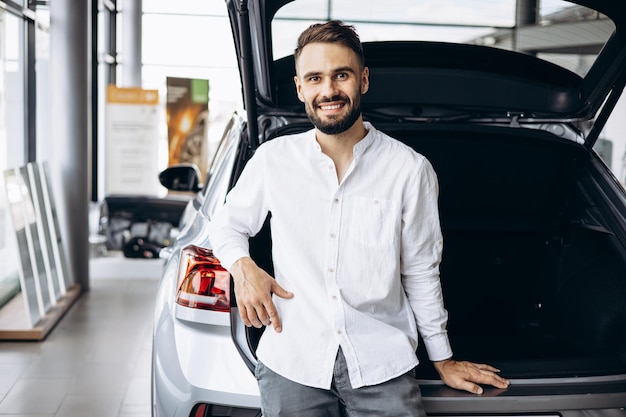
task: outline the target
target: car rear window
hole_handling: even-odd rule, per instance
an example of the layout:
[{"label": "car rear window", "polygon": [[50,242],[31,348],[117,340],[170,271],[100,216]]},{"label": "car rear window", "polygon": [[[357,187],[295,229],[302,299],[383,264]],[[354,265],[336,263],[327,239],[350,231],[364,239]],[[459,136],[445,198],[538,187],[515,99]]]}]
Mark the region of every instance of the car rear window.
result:
[{"label": "car rear window", "polygon": [[516,13],[517,0],[487,0],[479,3],[471,0],[432,0],[416,2],[412,0],[331,0],[323,3],[318,0],[297,0],[282,7],[276,14],[272,23],[272,43],[274,60],[293,54],[297,38],[300,32],[313,23],[334,19],[339,19],[355,26],[363,42],[384,41],[430,41],[475,44],[522,52],[556,64],[584,77],[604,45],[615,30],[615,25],[608,17],[594,10],[562,0],[539,0],[537,12],[529,6],[527,10]]}]

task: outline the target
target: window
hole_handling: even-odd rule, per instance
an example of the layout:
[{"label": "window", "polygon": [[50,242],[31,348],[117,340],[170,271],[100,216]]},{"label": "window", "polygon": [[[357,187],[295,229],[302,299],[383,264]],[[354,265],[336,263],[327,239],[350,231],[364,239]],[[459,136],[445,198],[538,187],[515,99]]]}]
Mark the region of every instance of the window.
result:
[{"label": "window", "polygon": [[[363,7],[358,0],[335,1],[322,5],[317,0],[302,0],[285,5],[278,11],[272,22],[272,36],[274,60],[292,54],[298,34],[312,23],[330,19],[340,19],[355,26],[363,42],[374,41],[421,41],[456,42],[481,45],[524,52],[564,67],[584,77],[600,50],[615,30],[615,25],[610,19],[596,11],[562,0],[539,0],[539,11],[536,16],[532,12],[516,14],[516,0],[489,0],[481,2],[480,7],[473,0],[444,0],[416,3],[410,0],[388,0],[371,7]],[[554,53],[565,49],[568,53]]]},{"label": "window", "polygon": [[26,141],[25,122],[25,112],[26,96],[25,77],[26,65],[24,53],[25,37],[23,19],[8,12],[4,12],[0,8],[0,41],[2,45],[0,49],[0,101],[0,148],[4,152],[0,152],[0,168],[5,169],[9,167],[24,165],[25,161],[25,145]]},{"label": "window", "polygon": [[45,161],[50,160],[52,143],[50,132],[51,132],[50,107],[51,109],[50,84],[49,80],[50,74],[50,54],[49,13],[48,6],[38,6],[36,15],[35,40],[35,71],[36,89],[35,93],[36,97],[36,134],[37,138],[36,157],[37,161]]},{"label": "window", "polygon": [[[26,69],[25,44],[26,40],[25,29],[25,23],[24,18],[0,7],[0,176],[9,168],[23,165],[26,161],[26,150],[27,136],[25,119],[26,113],[26,91],[25,78]],[[4,176],[0,180],[0,306],[12,298],[19,288],[18,264],[14,261],[17,257],[17,246],[11,218],[6,199],[6,192],[4,188]]]},{"label": "window", "polygon": [[[209,1],[183,0],[174,2],[162,0],[143,0],[142,41],[142,88],[158,89],[161,97],[160,101],[165,109],[166,85],[166,77],[171,77],[209,80],[208,159],[211,160],[233,111],[241,106],[242,96],[235,50],[226,8],[225,1]],[[167,132],[164,124],[162,135],[163,142],[167,144]]]}]

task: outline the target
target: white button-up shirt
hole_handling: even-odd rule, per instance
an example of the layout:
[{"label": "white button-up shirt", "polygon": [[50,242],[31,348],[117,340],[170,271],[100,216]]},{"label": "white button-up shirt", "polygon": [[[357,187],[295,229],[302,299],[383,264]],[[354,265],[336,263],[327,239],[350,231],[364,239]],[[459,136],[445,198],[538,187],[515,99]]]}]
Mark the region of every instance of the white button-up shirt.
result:
[{"label": "white button-up shirt", "polygon": [[211,222],[209,234],[214,252],[227,270],[241,257],[248,256],[248,237],[257,233],[270,212],[275,278],[281,286],[295,295],[292,299],[273,298],[282,321],[282,333],[276,333],[270,325],[263,334],[257,352],[259,359],[276,373],[304,385],[328,389],[331,385],[334,363],[340,346],[345,356],[351,383],[354,388],[381,383],[407,372],[418,364],[416,353],[419,329],[430,359],[434,361],[446,359],[452,356],[446,330],[447,313],[444,307],[439,276],[442,242],[438,212],[438,185],[435,172],[425,157],[366,123],[368,135],[354,146],[354,159],[343,180],[339,184],[333,162],[321,149],[315,138],[315,131],[277,138],[260,146]]}]

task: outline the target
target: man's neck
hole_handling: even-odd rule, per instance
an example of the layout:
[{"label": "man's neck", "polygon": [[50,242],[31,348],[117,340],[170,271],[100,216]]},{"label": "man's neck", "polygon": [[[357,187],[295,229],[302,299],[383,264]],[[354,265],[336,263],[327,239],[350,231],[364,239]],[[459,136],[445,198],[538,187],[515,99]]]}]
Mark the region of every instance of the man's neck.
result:
[{"label": "man's neck", "polygon": [[334,162],[339,183],[341,183],[354,158],[353,147],[367,135],[367,130],[360,118],[351,128],[337,135],[327,135],[316,129],[316,138],[324,154],[328,155]]}]

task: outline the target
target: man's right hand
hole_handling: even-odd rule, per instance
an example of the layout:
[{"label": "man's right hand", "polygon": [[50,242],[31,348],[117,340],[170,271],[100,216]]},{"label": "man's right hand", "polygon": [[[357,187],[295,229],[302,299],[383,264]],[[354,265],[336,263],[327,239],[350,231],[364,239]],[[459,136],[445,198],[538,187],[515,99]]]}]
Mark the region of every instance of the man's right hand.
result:
[{"label": "man's right hand", "polygon": [[288,299],[293,297],[292,293],[285,290],[277,283],[275,279],[262,269],[249,257],[244,257],[236,261],[232,266],[230,271],[233,277],[235,285],[235,294],[240,316],[246,326],[253,326],[257,328],[271,324],[276,332],[282,332],[282,327],[281,321],[274,303],[272,299],[272,293],[282,298]]}]

